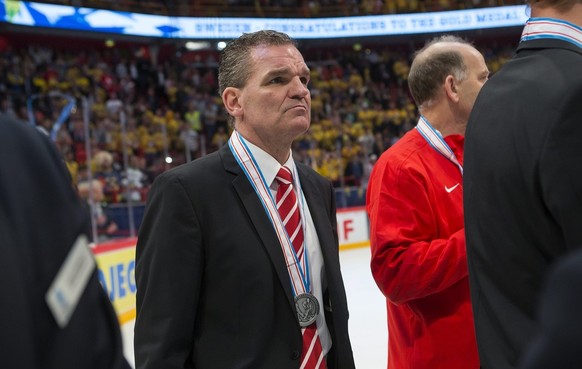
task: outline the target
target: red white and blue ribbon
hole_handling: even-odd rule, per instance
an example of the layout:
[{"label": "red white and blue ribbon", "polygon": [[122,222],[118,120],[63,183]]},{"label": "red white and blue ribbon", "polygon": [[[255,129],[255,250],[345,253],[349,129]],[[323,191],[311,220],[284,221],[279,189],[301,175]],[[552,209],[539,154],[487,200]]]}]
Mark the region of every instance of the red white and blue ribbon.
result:
[{"label": "red white and blue ribbon", "polygon": [[[289,275],[291,280],[294,296],[310,292],[310,282],[308,258],[308,254],[304,244],[304,247],[302,262],[299,261],[276,206],[276,202],[257,163],[247,145],[243,137],[235,130],[228,141],[229,147],[239,165],[249,180],[262,203],[267,215],[271,221],[281,245]],[[294,186],[297,190],[298,194],[302,194],[300,183],[297,175],[294,176]],[[305,229],[304,211],[301,208],[304,201],[299,201],[302,218],[303,229]]]},{"label": "red white and blue ribbon", "polygon": [[417,124],[416,128],[423,137],[434,149],[456,165],[459,169],[463,176],[463,168],[456,157],[456,156],[452,150],[442,137],[442,134],[432,127],[422,114]]},{"label": "red white and blue ribbon", "polygon": [[520,42],[539,39],[557,39],[569,42],[581,48],[582,48],[582,28],[576,25],[566,21],[550,18],[530,18],[524,27]]}]

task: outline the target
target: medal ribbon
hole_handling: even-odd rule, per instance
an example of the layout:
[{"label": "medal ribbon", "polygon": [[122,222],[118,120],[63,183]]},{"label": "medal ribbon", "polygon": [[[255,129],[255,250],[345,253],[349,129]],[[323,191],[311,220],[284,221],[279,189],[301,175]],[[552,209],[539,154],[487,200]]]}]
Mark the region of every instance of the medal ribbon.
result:
[{"label": "medal ribbon", "polygon": [[526,23],[521,38],[521,42],[530,40],[541,39],[560,39],[571,43],[581,48],[582,48],[582,28],[578,26],[568,22],[551,18],[530,18]]},{"label": "medal ribbon", "polygon": [[[304,245],[303,260],[303,264],[299,261],[276,206],[276,202],[267,184],[259,167],[241,135],[235,130],[228,141],[229,147],[239,165],[251,183],[261,202],[270,220],[273,225],[281,246],[292,285],[294,296],[310,292],[310,282],[307,250]],[[294,185],[298,193],[302,194],[301,189],[297,174],[294,176]],[[302,215],[302,223],[305,230],[304,211],[299,211]],[[303,200],[299,202],[303,205]]]},{"label": "medal ribbon", "polygon": [[457,159],[453,151],[445,141],[440,133],[432,127],[425,117],[421,115],[416,127],[416,128],[424,139],[438,152],[456,165],[459,169],[463,176],[463,168]]}]

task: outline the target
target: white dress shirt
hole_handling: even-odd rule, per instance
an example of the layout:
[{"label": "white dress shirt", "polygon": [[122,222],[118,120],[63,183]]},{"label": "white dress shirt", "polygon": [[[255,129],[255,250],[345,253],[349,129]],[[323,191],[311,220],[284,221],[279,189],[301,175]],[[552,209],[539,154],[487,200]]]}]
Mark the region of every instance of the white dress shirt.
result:
[{"label": "white dress shirt", "polygon": [[[301,219],[304,220],[303,228],[305,241],[305,247],[309,263],[309,272],[311,279],[312,294],[316,297],[320,305],[320,312],[316,319],[317,327],[323,351],[326,356],[332,346],[331,337],[325,321],[323,302],[323,291],[326,284],[324,264],[319,239],[307,204],[304,197],[303,192],[297,193],[297,184],[299,180],[296,167],[291,152],[285,166],[290,169],[294,180],[294,186],[299,204],[301,215]],[[270,185],[270,191],[275,199],[278,183],[275,178],[281,166],[277,160],[260,148],[248,141],[245,141],[261,172],[266,183]]]}]

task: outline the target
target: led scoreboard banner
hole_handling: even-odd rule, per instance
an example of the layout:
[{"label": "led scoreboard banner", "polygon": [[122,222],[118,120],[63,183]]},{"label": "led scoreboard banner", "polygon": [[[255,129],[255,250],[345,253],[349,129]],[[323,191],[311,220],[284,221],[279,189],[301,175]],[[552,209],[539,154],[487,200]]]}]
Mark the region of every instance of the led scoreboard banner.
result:
[{"label": "led scoreboard banner", "polygon": [[252,32],[265,29],[271,29],[283,32],[296,39],[316,39],[437,33],[492,28],[523,26],[528,18],[525,5],[494,7],[464,10],[407,14],[372,15],[366,16],[322,18],[230,18],[208,17],[176,17],[126,12],[51,4],[9,0],[0,0],[0,21],[16,25],[106,33],[110,34],[195,40],[230,39],[238,37],[243,33]]}]

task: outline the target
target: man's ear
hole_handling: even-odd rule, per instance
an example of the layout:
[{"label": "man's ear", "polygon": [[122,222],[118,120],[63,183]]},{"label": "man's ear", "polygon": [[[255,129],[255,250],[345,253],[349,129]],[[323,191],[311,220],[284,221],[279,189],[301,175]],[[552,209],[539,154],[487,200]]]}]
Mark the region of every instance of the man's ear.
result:
[{"label": "man's ear", "polygon": [[445,92],[448,98],[454,102],[456,102],[455,103],[459,101],[459,95],[458,90],[457,79],[452,75],[448,75],[445,80],[444,87]]},{"label": "man's ear", "polygon": [[242,116],[243,110],[242,112],[242,107],[240,103],[240,89],[232,87],[226,87],[222,94],[223,103],[228,113],[233,117]]}]

